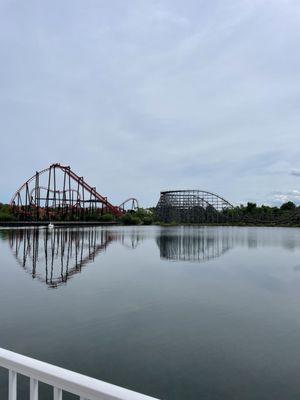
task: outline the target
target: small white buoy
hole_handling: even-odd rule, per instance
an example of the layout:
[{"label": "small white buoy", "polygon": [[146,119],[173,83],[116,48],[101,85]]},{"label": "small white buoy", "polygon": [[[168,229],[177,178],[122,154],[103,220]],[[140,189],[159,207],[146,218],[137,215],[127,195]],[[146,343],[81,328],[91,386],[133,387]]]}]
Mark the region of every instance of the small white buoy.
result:
[{"label": "small white buoy", "polygon": [[51,223],[49,223],[48,228],[49,229],[53,229],[54,227],[55,226]]}]

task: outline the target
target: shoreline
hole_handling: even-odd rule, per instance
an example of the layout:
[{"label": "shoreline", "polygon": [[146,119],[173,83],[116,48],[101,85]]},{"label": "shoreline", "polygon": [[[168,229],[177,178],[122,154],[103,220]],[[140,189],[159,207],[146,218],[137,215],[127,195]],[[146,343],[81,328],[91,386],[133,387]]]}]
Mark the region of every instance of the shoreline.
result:
[{"label": "shoreline", "polygon": [[6,221],[8,222],[2,221],[4,222],[0,222],[0,228],[3,227],[22,227],[47,226],[51,223],[59,227],[85,226],[103,226],[120,225],[120,223],[115,221],[106,222],[96,221]]},{"label": "shoreline", "polygon": [[150,226],[173,227],[181,227],[179,226],[188,227],[265,227],[274,228],[278,227],[283,228],[300,228],[300,224],[281,224],[263,223],[259,224],[243,223],[205,223],[201,224],[183,223],[154,223],[149,225],[139,224],[141,225],[129,224],[123,224],[117,221],[102,222],[100,221],[0,221],[0,228],[13,227],[37,227],[42,226],[46,227],[51,223],[57,227],[75,227],[82,226],[80,227],[97,226]]},{"label": "shoreline", "polygon": [[208,223],[200,224],[202,223],[197,224],[189,223],[159,223],[155,224],[156,223],[152,224],[155,225],[165,227],[177,227],[181,226],[190,227],[197,227],[195,226],[203,227],[207,226],[208,227],[265,227],[274,228],[278,227],[285,228],[300,228],[300,224],[281,224],[263,223],[259,224],[249,223]]}]

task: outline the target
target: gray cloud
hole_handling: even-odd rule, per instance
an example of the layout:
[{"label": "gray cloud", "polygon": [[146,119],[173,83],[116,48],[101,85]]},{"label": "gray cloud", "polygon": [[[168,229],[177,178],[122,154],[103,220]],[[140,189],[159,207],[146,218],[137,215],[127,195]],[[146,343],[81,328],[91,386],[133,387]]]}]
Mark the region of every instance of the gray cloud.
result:
[{"label": "gray cloud", "polygon": [[300,14],[298,1],[216,0],[209,2],[201,0],[129,1],[112,0],[108,3],[101,0],[40,2],[29,0],[25,2],[4,0],[0,4],[0,113],[1,151],[0,199],[7,202],[11,194],[24,179],[54,161],[69,164],[116,203],[131,195],[136,195],[144,206],[156,203],[160,189],[179,187],[202,188],[218,192],[233,202],[249,198],[260,203],[270,201],[269,192],[288,192],[295,184],[295,174],[287,172],[300,170],[299,131],[300,78],[299,31]]},{"label": "gray cloud", "polygon": [[292,170],[290,174],[293,176],[300,177],[300,170]]}]

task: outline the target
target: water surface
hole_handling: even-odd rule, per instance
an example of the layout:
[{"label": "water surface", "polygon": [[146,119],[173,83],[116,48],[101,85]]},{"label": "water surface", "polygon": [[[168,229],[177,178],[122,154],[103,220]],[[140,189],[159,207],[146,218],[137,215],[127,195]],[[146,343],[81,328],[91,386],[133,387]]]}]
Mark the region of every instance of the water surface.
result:
[{"label": "water surface", "polygon": [[[300,365],[300,229],[283,228],[185,227],[164,228],[155,227],[98,227],[74,229],[0,229],[0,346],[48,362],[162,399],[223,399],[271,399],[294,399],[300,397],[300,383],[298,372]],[[0,398],[6,398],[5,373],[0,374]],[[42,398],[48,398],[45,391]],[[22,399],[27,397],[22,391]]]}]

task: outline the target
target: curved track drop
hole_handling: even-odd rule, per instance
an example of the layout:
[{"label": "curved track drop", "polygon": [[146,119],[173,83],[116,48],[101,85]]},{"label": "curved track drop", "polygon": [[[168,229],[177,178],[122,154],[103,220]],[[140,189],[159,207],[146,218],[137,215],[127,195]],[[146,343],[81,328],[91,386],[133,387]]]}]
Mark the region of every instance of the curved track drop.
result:
[{"label": "curved track drop", "polygon": [[99,214],[110,213],[116,217],[120,217],[125,213],[121,208],[112,204],[93,187],[88,184],[84,179],[71,170],[70,166],[64,166],[58,163],[56,163],[47,168],[38,172],[21,185],[12,198],[10,203],[14,213],[18,215],[21,219],[47,219],[51,220],[62,217],[67,217],[71,218],[75,216],[78,218],[84,218],[86,214],[95,213]]}]

